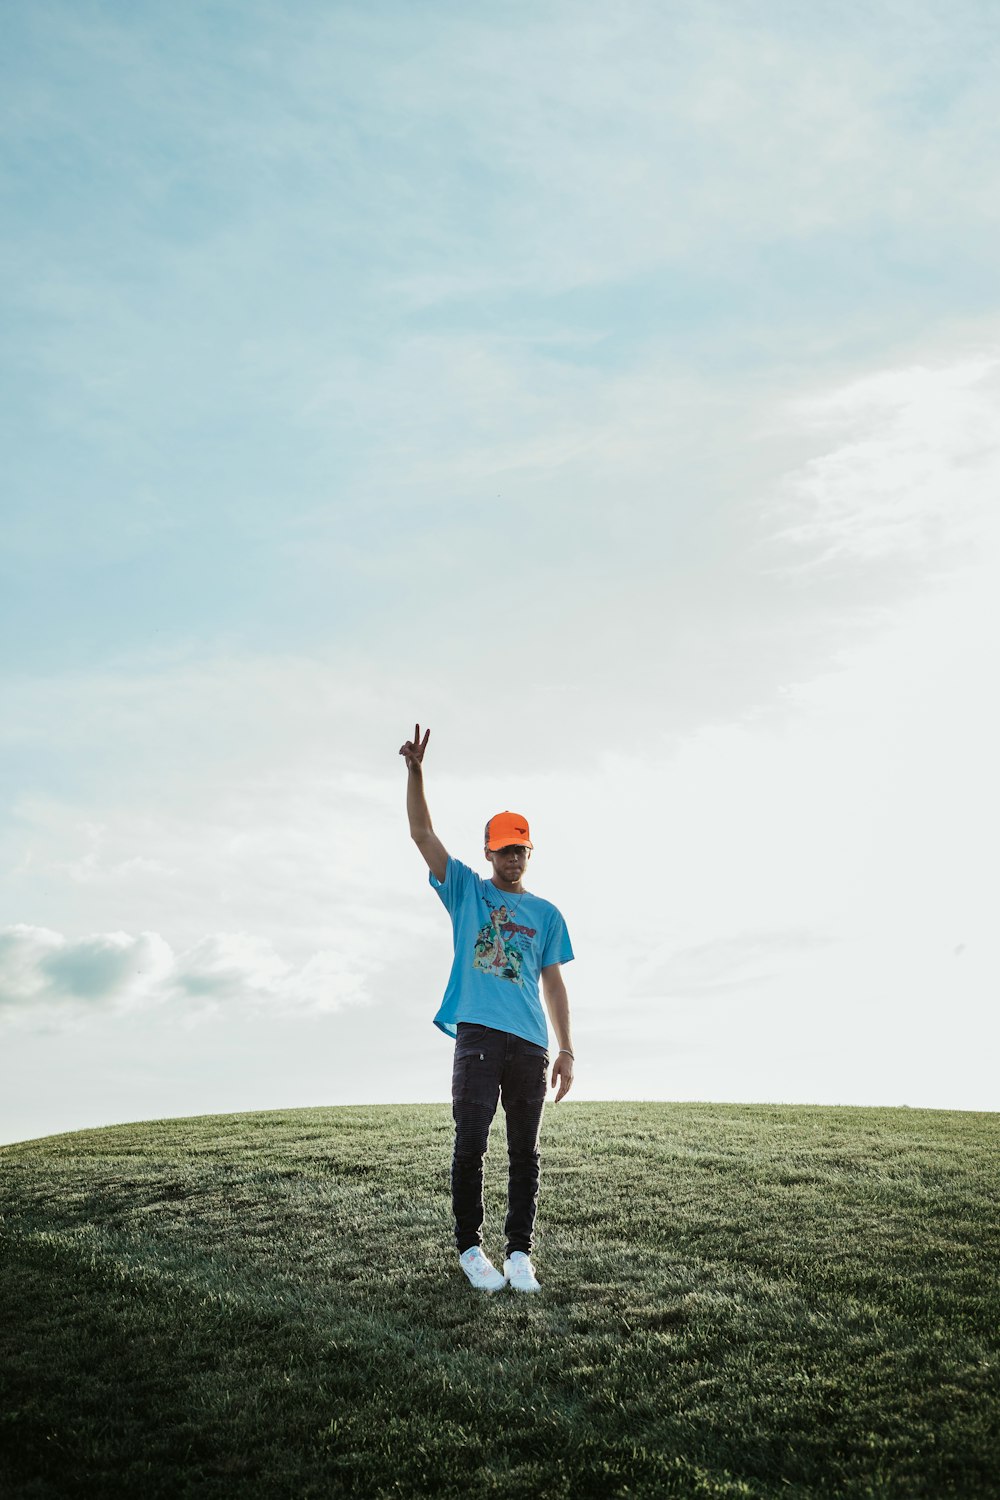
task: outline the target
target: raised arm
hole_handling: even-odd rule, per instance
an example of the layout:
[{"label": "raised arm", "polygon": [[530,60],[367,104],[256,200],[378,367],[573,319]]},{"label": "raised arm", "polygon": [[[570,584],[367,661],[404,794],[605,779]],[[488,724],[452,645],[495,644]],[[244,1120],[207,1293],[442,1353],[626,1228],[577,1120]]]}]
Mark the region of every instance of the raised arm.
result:
[{"label": "raised arm", "polygon": [[423,788],[422,762],[430,732],[428,728],[421,741],[419,724],[416,724],[413,741],[405,742],[399,752],[406,760],[408,775],[406,804],[411,837],[417,845],[433,875],[442,883],[445,878],[449,854],[433,830]]}]

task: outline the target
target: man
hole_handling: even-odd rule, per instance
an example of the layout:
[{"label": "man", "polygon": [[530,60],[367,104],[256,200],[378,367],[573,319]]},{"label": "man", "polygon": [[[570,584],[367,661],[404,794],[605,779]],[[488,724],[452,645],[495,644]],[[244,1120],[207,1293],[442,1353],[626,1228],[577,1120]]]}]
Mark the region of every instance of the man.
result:
[{"label": "man", "polygon": [[[433,1022],[455,1042],[452,1092],[456,1131],[451,1177],[456,1243],[461,1267],[474,1287],[492,1292],[509,1283],[519,1293],[541,1290],[531,1261],[539,1179],[539,1137],[548,1069],[548,1032],[539,994],[539,981],[559,1047],[550,1078],[559,1102],[571,1087],[574,1061],[567,994],[560,967],[574,957],[565,923],[557,907],[524,889],[523,876],[533,847],[526,819],[508,811],[496,815],[486,824],[484,854],[494,873],[486,880],[449,855],[433,830],[423,788],[422,763],[430,731],[421,740],[419,723],[413,739],[400,747],[408,768],[407,805],[410,833],[429,867],[429,879],[452,918],[455,955],[446,992]],[[505,1110],[509,1161],[508,1211],[505,1223],[506,1253],[502,1275],[482,1251],[483,1201],[483,1161],[498,1100]]]}]

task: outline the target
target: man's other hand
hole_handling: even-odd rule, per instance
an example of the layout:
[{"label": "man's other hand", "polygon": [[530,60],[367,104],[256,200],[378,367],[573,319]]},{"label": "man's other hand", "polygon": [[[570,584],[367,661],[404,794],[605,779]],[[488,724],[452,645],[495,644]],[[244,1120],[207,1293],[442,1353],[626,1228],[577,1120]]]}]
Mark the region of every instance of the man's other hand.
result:
[{"label": "man's other hand", "polygon": [[573,1079],[573,1059],[568,1053],[560,1052],[555,1059],[552,1070],[551,1086],[555,1087],[558,1081],[558,1088],[554,1102],[559,1102],[570,1089]]}]

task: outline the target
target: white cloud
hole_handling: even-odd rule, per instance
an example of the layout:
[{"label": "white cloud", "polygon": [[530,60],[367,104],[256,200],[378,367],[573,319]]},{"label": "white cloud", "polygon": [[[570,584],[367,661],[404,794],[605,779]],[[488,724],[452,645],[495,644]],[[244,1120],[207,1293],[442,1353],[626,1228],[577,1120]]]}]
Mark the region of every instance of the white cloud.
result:
[{"label": "white cloud", "polygon": [[841,557],[863,561],[915,559],[929,564],[934,572],[971,560],[985,530],[996,526],[988,498],[1000,492],[1000,356],[991,353],[953,363],[888,370],[865,377],[836,392],[793,403],[789,415],[819,440],[834,438],[834,447],[812,458],[787,481],[782,507],[795,519],[780,534],[801,546],[797,565],[814,569]]},{"label": "white cloud", "polygon": [[190,1024],[222,1007],[241,1014],[312,1015],[335,1012],[344,1005],[368,1001],[364,978],[345,955],[330,951],[318,952],[297,968],[281,957],[267,940],[244,933],[215,933],[177,955],[158,933],[97,933],[73,940],[49,929],[20,924],[0,930],[0,1017],[20,1028],[46,1029],[54,1024],[79,1026],[97,1012],[129,1013],[164,1006],[182,1023]]},{"label": "white cloud", "polygon": [[170,977],[171,990],[180,995],[226,1004],[273,1007],[284,1013],[330,1013],[349,1003],[363,1002],[368,999],[364,975],[358,972],[346,954],[321,950],[296,969],[279,955],[267,940],[245,933],[212,934],[178,956]]},{"label": "white cloud", "polygon": [[802,959],[830,946],[830,939],[814,931],[793,928],[769,932],[765,930],[724,937],[715,941],[687,946],[665,945],[666,955],[663,959],[655,952],[635,957],[627,983],[630,995],[637,997],[647,995],[685,999],[695,995],[712,995],[732,989],[744,990],[770,980],[788,967],[790,960],[799,967]]},{"label": "white cloud", "polygon": [[177,877],[179,871],[164,864],[161,860],[137,854],[115,860],[108,860],[105,851],[110,833],[106,825],[85,822],[80,825],[80,831],[89,841],[90,846],[85,854],[68,861],[55,861],[54,868],[64,870],[73,881],[84,885],[97,883],[112,885],[150,876]]},{"label": "white cloud", "polygon": [[183,994],[223,1001],[247,997],[254,999],[274,993],[286,982],[290,967],[266,940],[243,933],[221,933],[207,937],[178,957],[172,976],[173,987]]},{"label": "white cloud", "polygon": [[121,932],[99,933],[71,940],[49,929],[17,924],[0,930],[0,1015],[13,1012],[46,1014],[74,1009],[80,1013],[107,1008],[125,1008],[154,1000],[173,960],[168,945],[155,932],[144,932],[134,936]]}]

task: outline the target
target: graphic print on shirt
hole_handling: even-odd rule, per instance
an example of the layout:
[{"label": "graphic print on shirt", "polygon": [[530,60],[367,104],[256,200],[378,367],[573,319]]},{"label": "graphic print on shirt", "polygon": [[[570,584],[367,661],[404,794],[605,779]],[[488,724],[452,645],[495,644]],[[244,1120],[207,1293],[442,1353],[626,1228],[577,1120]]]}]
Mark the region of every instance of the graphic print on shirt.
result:
[{"label": "graphic print on shirt", "polygon": [[511,921],[506,905],[498,908],[490,908],[490,921],[480,929],[476,937],[473,960],[474,967],[499,978],[519,983],[525,954],[515,941],[518,936],[529,941],[535,937],[537,929],[523,926]]}]

